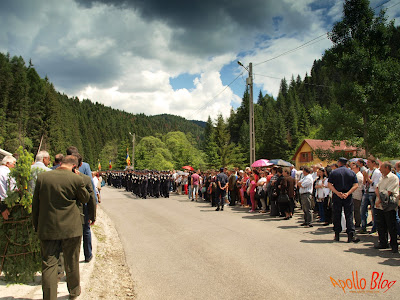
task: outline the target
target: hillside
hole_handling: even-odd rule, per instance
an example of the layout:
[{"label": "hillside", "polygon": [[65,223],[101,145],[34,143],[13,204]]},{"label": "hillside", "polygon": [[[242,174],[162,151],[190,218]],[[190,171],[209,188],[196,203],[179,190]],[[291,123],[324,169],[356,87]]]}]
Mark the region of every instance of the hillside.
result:
[{"label": "hillside", "polygon": [[199,146],[203,138],[204,128],[181,117],[170,115],[147,116],[143,114],[133,114],[105,106],[99,103],[94,103],[87,99],[82,101],[75,97],[70,97],[56,91],[53,85],[47,78],[42,80],[31,63],[27,67],[22,57],[11,57],[0,53],[0,147],[12,153],[21,144],[35,154],[42,140],[41,150],[48,150],[52,156],[58,153],[64,153],[68,146],[75,145],[79,149],[85,160],[94,167],[104,146],[108,143],[124,144],[132,139],[128,132],[136,133],[137,143],[142,137],[162,135],[172,131],[181,131],[187,134],[194,144]]}]

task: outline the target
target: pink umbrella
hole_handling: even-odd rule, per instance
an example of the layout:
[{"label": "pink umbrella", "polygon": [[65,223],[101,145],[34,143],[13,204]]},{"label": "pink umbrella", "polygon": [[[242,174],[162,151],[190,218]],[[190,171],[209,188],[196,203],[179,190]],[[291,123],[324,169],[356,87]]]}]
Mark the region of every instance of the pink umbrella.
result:
[{"label": "pink umbrella", "polygon": [[256,161],[250,166],[253,167],[265,167],[273,165],[273,164],[268,162],[270,161],[266,159],[260,159]]}]

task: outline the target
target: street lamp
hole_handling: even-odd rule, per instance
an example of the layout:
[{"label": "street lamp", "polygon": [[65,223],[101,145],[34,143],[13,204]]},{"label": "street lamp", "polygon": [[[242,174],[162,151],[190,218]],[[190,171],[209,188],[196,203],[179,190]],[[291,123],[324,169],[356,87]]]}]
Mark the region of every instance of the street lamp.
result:
[{"label": "street lamp", "polygon": [[253,92],[253,80],[252,63],[249,63],[249,67],[248,68],[243,65],[239,60],[238,64],[248,71],[249,75],[249,76],[246,80],[246,84],[248,85],[250,90],[249,103],[249,123],[250,145],[250,166],[255,160],[255,140],[254,119],[254,113]]},{"label": "street lamp", "polygon": [[135,133],[132,134],[130,131],[129,133],[132,137],[132,168],[135,169],[134,167],[135,151]]}]

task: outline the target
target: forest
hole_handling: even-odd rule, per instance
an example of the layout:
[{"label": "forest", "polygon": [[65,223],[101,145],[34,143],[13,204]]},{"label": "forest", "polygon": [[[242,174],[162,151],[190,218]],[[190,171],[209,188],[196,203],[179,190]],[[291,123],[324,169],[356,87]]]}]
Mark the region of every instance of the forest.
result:
[{"label": "forest", "polygon": [[[132,114],[105,106],[99,103],[94,103],[87,99],[81,101],[76,97],[71,98],[56,91],[52,83],[47,78],[41,79],[30,61],[27,67],[23,58],[0,53],[0,147],[12,153],[21,145],[30,152],[36,153],[38,149],[47,150],[53,156],[58,153],[65,153],[68,146],[73,145],[77,147],[83,156],[93,169],[97,169],[99,159],[102,166],[108,168],[110,159],[115,168],[123,168],[127,147],[132,151],[130,132],[135,133],[139,144],[142,137],[151,136],[161,136],[171,131],[182,131],[187,138],[195,145],[199,145],[203,137],[204,128],[179,116],[165,115],[147,116],[143,114]],[[118,150],[125,147],[124,158],[116,161]]]},{"label": "forest", "polygon": [[[361,147],[369,154],[381,157],[392,158],[400,156],[400,138],[399,134],[400,124],[400,83],[399,79],[400,71],[400,28],[395,26],[393,21],[388,21],[384,10],[375,15],[367,0],[349,0],[344,3],[342,20],[336,23],[328,34],[333,46],[325,51],[321,59],[314,61],[310,74],[305,74],[303,79],[299,74],[288,81],[282,78],[277,99],[260,93],[254,107],[256,146],[256,158],[274,158],[291,159],[297,148],[304,138],[311,138],[327,140],[346,140],[349,144]],[[248,121],[249,107],[248,92],[246,92],[241,105],[236,111],[232,111],[228,121],[231,141],[243,149],[246,158],[249,157],[249,128]]]},{"label": "forest", "polygon": [[[166,115],[147,116],[143,114],[133,114],[94,103],[89,99],[81,100],[57,92],[48,78],[40,78],[30,60],[27,66],[23,58],[0,53],[0,148],[13,152],[21,145],[30,152],[36,153],[39,147],[53,155],[64,152],[68,146],[75,145],[94,170],[100,162],[102,169],[108,169],[110,160],[114,170],[125,168],[127,151],[131,157],[132,150],[131,133],[136,134],[135,167],[141,169],[171,169],[190,164],[197,168],[214,168],[222,166],[249,166],[249,92],[245,91],[240,107],[231,111],[229,118],[225,120],[220,114],[214,119],[210,116],[207,122],[190,121],[178,116]],[[314,61],[310,74],[293,76],[290,80],[282,79],[278,98],[259,93],[254,105],[255,113],[256,159],[263,158],[269,159],[278,158],[290,160],[303,138],[342,140],[365,149],[367,153],[382,157],[400,157],[400,138],[398,134],[400,127],[400,80],[400,29],[387,19],[385,11],[375,14],[368,0],[349,0],[344,3],[342,19],[334,25],[328,36],[333,46],[326,50],[320,59]]]}]

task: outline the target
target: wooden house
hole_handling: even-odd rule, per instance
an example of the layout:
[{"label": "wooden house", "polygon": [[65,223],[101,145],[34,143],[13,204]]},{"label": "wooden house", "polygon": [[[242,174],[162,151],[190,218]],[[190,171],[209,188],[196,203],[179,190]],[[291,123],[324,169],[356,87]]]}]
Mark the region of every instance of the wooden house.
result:
[{"label": "wooden house", "polygon": [[312,139],[305,139],[297,150],[295,154],[292,159],[295,163],[296,168],[298,168],[305,165],[308,166],[316,164],[322,164],[325,168],[331,161],[324,158],[317,157],[316,153],[318,150],[322,150],[342,153],[345,157],[362,157],[365,155],[365,151],[357,147],[352,146],[348,146],[345,141],[320,140]]}]

